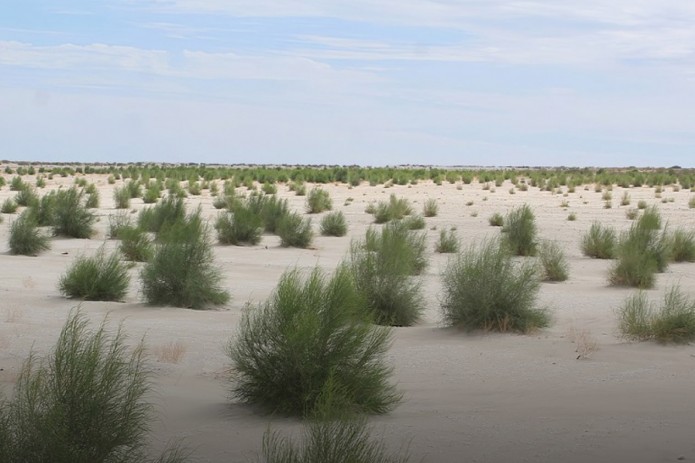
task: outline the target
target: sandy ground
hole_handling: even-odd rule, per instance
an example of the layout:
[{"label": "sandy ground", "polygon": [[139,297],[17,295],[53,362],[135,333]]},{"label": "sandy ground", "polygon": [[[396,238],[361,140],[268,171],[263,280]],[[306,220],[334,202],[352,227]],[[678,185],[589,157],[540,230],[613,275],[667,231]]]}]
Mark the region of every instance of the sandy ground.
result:
[{"label": "sandy ground", "polygon": [[[675,199],[663,205],[650,188],[630,188],[632,206],[619,206],[622,188],[613,189],[613,208],[606,210],[600,193],[581,187],[565,197],[533,188],[510,195],[508,183],[487,192],[477,183],[462,185],[422,183],[409,187],[327,185],[336,210],[344,211],[351,229],[344,238],[316,237],[314,250],[281,249],[278,237],[266,235],[258,247],[215,246],[215,255],[233,299],[220,310],[202,311],[146,306],[140,302],[138,269],[134,267],[130,291],[124,303],[84,302],[80,307],[96,325],[108,314],[112,327],[121,320],[134,343],[144,335],[152,351],[171,342],[180,342],[186,349],[179,363],[162,362],[152,355],[158,421],[153,426],[153,450],[161,448],[169,441],[183,438],[196,462],[237,462],[256,457],[266,428],[289,431],[299,429],[298,420],[261,415],[229,398],[228,361],[223,348],[235,332],[245,304],[263,301],[270,294],[282,272],[291,267],[332,269],[345,257],[351,238],[361,238],[373,218],[363,211],[370,201],[387,199],[390,192],[409,199],[418,211],[428,197],[438,199],[439,216],[426,219],[431,264],[423,277],[428,306],[421,323],[413,327],[395,329],[388,360],[395,368],[394,380],[404,395],[403,403],[391,414],[369,418],[377,435],[383,436],[390,448],[397,449],[409,442],[413,461],[438,462],[573,462],[596,461],[664,462],[695,459],[695,346],[663,346],[651,343],[628,343],[617,336],[615,310],[633,290],[608,287],[606,278],[609,262],[582,257],[578,240],[595,219],[623,230],[631,225],[624,212],[642,199],[657,205],[670,226],[695,227],[695,211],[687,208],[691,192],[666,190],[662,197]],[[489,216],[526,202],[533,207],[541,237],[561,242],[572,268],[568,282],[542,285],[538,303],[552,310],[553,326],[534,335],[494,334],[468,334],[442,327],[439,309],[440,275],[448,257],[431,252],[440,229],[454,225],[464,245],[500,232],[487,224]],[[52,239],[52,249],[37,257],[9,256],[7,244],[10,215],[5,215],[0,231],[0,383],[8,392],[29,349],[44,352],[51,348],[66,317],[79,302],[62,298],[56,282],[77,254],[94,252],[103,244],[111,250],[118,243],[106,240],[107,215],[114,213],[112,191],[104,176],[93,176],[101,194],[97,235],[91,240]],[[675,264],[658,277],[656,288],[647,293],[658,300],[669,285],[678,282],[686,293],[695,297],[695,264]],[[588,359],[577,359],[578,331],[598,346]],[[186,199],[191,206],[202,203],[205,216],[216,217],[208,190],[201,196]],[[295,196],[282,184],[278,195],[288,198],[292,208],[303,211],[305,198]],[[55,177],[45,190],[71,184],[75,179]],[[0,191],[0,202],[14,195],[6,185]],[[132,210],[142,209],[142,200],[132,200]],[[569,212],[576,212],[577,221],[566,221]],[[320,215],[313,217],[316,230]]]}]

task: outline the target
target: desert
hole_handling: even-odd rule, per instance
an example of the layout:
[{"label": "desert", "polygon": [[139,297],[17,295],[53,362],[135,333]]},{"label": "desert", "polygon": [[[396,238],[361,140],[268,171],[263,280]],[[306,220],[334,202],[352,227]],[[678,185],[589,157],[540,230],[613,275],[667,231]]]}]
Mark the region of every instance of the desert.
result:
[{"label": "desert", "polygon": [[[429,200],[437,203],[436,215],[423,218],[427,268],[414,278],[420,283],[425,308],[413,326],[394,326],[384,362],[394,370],[390,379],[403,398],[389,413],[366,415],[372,437],[382,440],[389,451],[407,451],[411,461],[438,462],[558,461],[573,462],[596,461],[664,462],[695,459],[692,431],[695,424],[695,348],[693,344],[628,340],[619,330],[618,308],[640,289],[608,282],[612,259],[594,259],[583,254],[581,240],[595,221],[625,233],[636,221],[629,213],[640,201],[659,210],[665,230],[695,229],[694,193],[675,182],[653,185],[596,184],[597,169],[585,169],[582,174],[592,179],[575,185],[533,186],[527,171],[518,169],[470,170],[472,178],[465,183],[458,168],[443,169],[441,178],[427,174],[419,181],[399,182],[396,175],[381,182],[345,181],[305,182],[307,193],[318,187],[330,196],[333,212],[343,212],[348,232],[340,237],[320,235],[319,222],[330,211],[307,213],[307,195],[297,195],[290,180],[255,181],[234,188],[238,198],[273,184],[276,198],[287,201],[288,209],[312,220],[313,239],[307,249],[282,245],[278,235],[264,232],[257,245],[220,245],[213,224],[222,211],[213,204],[223,193],[224,179],[197,177],[207,187],[182,199],[189,213],[199,207],[202,220],[210,224],[213,257],[230,300],[219,305],[207,304],[202,310],[144,303],[139,275],[145,263],[129,265],[130,282],[121,301],[87,301],[65,297],[58,289],[59,280],[77,257],[118,250],[120,241],[109,236],[110,218],[124,210],[135,220],[142,210],[153,206],[134,196],[125,209],[116,208],[115,190],[138,178],[114,178],[128,166],[86,169],[82,166],[51,166],[17,175],[22,165],[7,162],[0,166],[6,185],[0,188],[0,204],[18,194],[8,186],[18,175],[38,195],[94,184],[99,198],[93,235],[85,239],[50,237],[50,248],[35,256],[13,255],[9,249],[10,227],[24,209],[2,214],[0,229],[0,382],[6,397],[11,397],[22,366],[31,351],[40,356],[51,351],[66,320],[78,308],[93,329],[106,319],[109,332],[121,325],[130,347],[143,339],[153,387],[146,397],[155,407],[147,449],[154,456],[172,442],[181,442],[194,462],[253,461],[259,459],[264,434],[270,429],[296,438],[305,420],[258,409],[232,396],[232,363],[225,348],[237,336],[244,310],[254,310],[271,296],[284,272],[297,268],[303,276],[317,267],[330,275],[349,256],[351,244],[363,239],[367,230],[384,228],[365,209],[393,196],[407,201],[417,216]],[[504,216],[526,204],[534,214],[538,240],[556,242],[568,262],[568,279],[561,282],[540,282],[534,306],[548,311],[549,325],[523,333],[478,329],[470,331],[445,324],[441,306],[446,296],[442,277],[453,254],[434,252],[441,230],[452,230],[463,251],[503,233],[489,222],[494,213]],[[642,294],[657,304],[675,284],[687,297],[695,297],[694,263],[673,261]],[[560,170],[546,169],[541,176],[551,178]],[[293,167],[266,167],[291,174]],[[517,257],[517,261],[537,261],[539,257]],[[183,190],[196,182],[180,181]],[[218,169],[201,167],[201,173]]]}]

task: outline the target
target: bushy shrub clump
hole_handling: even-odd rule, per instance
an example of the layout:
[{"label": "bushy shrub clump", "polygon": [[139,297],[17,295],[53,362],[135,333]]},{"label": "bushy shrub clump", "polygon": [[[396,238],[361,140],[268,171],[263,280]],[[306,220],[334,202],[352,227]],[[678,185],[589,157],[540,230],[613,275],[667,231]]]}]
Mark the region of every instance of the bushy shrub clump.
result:
[{"label": "bushy shrub clump", "polygon": [[20,190],[19,190],[14,199],[18,206],[29,207],[37,203],[39,199],[38,196],[34,190],[30,185],[26,185]]},{"label": "bushy shrub clump", "polygon": [[498,227],[502,227],[504,223],[504,217],[499,213],[494,213],[488,220],[490,225],[493,226]]},{"label": "bushy shrub clump", "polygon": [[594,222],[587,233],[582,237],[581,246],[582,253],[586,256],[601,259],[610,259],[614,258],[615,254],[617,239],[615,230],[609,227],[604,226],[598,222]]},{"label": "bushy shrub clump", "polygon": [[328,210],[332,210],[332,201],[328,192],[320,188],[313,188],[309,193],[306,199],[306,209],[309,214],[318,213]]},{"label": "bushy shrub clump", "polygon": [[53,226],[55,235],[77,238],[88,238],[94,233],[93,226],[95,219],[94,214],[87,209],[84,203],[83,193],[73,186],[72,188],[64,190],[58,190],[50,201],[51,212],[51,223]]},{"label": "bushy shrub clump", "polygon": [[18,204],[11,198],[7,198],[2,204],[0,208],[0,212],[3,213],[8,214],[12,214],[16,212],[18,208]]},{"label": "bushy shrub clump", "polygon": [[215,226],[219,243],[235,245],[249,244],[254,245],[259,243],[261,239],[262,225],[261,217],[253,212],[246,205],[236,205],[232,211],[223,211],[218,217]]},{"label": "bushy shrub clump", "polygon": [[556,242],[550,241],[545,241],[541,243],[538,254],[542,269],[542,277],[544,281],[550,281],[559,282],[567,280],[569,275],[569,266],[563,250]]},{"label": "bushy shrub clump", "polygon": [[448,232],[444,230],[440,231],[439,239],[435,246],[435,251],[439,253],[455,253],[459,251],[460,244],[458,238],[455,233],[455,231],[450,229]]},{"label": "bushy shrub clump", "polygon": [[102,246],[93,257],[83,256],[78,257],[63,275],[59,278],[59,291],[67,297],[93,301],[121,301],[126,294],[130,280],[127,267],[121,261],[118,253],[113,253],[107,256]]},{"label": "bushy shrub clump", "polygon": [[244,402],[258,405],[272,412],[296,415],[312,415],[321,403],[322,396],[328,392],[339,395],[333,403],[330,415],[351,412],[386,413],[399,402],[401,395],[387,382],[393,370],[383,360],[390,343],[390,333],[388,329],[371,325],[355,292],[349,272],[341,266],[329,280],[317,269],[304,280],[297,270],[284,273],[270,299],[258,307],[245,312],[237,336],[228,344],[228,353],[233,363],[233,395]]},{"label": "bushy shrub clump", "polygon": [[0,461],[9,463],[58,462],[142,462],[153,461],[172,463],[186,461],[183,453],[177,449],[167,450],[157,461],[146,457],[152,407],[144,400],[150,389],[149,374],[144,362],[143,345],[139,344],[131,351],[127,350],[125,334],[120,329],[111,336],[103,323],[93,334],[88,331],[86,320],[79,312],[71,314],[62,330],[54,351],[41,360],[32,353],[23,365],[11,400],[4,400],[0,409]]},{"label": "bushy shrub clump", "polygon": [[549,322],[548,312],[534,307],[540,284],[535,264],[528,262],[517,263],[512,258],[507,247],[498,240],[492,240],[469,248],[450,260],[443,274],[444,295],[441,306],[445,321],[449,325],[471,330],[517,331],[524,333],[547,326]]},{"label": "bushy shrub clump", "polygon": [[9,246],[11,254],[27,255],[34,256],[45,250],[50,248],[48,237],[44,235],[38,227],[31,210],[26,210],[15,220],[11,223],[10,228]]},{"label": "bushy shrub clump", "polygon": [[504,220],[504,225],[502,230],[504,234],[504,241],[514,255],[525,256],[532,256],[536,254],[537,246],[535,217],[530,207],[526,203],[523,206],[516,208],[509,212]]},{"label": "bushy shrub clump", "polygon": [[661,343],[687,343],[695,340],[695,301],[683,294],[678,287],[675,286],[665,293],[663,305],[658,308],[648,300],[647,295],[642,291],[628,298],[618,310],[620,332],[625,337],[632,340],[655,340]]},{"label": "bushy shrub clump", "polygon": [[306,219],[296,212],[292,212],[283,217],[279,222],[277,232],[281,239],[281,245],[284,247],[289,247],[306,248],[310,246],[313,239],[313,233],[310,219]]},{"label": "bushy shrub clump", "polygon": [[320,225],[320,231],[323,236],[333,236],[340,237],[346,235],[347,231],[347,223],[344,215],[341,211],[337,211],[325,215],[322,219]]},{"label": "bushy shrub clump", "polygon": [[164,229],[184,221],[186,217],[186,208],[182,198],[169,195],[154,206],[151,206],[141,210],[138,216],[138,227],[146,231],[158,234]]},{"label": "bushy shrub clump", "polygon": [[[246,206],[252,212],[260,217],[262,221],[264,230],[269,233],[278,233],[279,224],[285,217],[289,215],[289,208],[286,199],[280,199],[274,195],[259,194],[254,192],[246,199]],[[240,204],[238,203],[229,209],[233,210]]]},{"label": "bushy shrub clump", "polygon": [[671,260],[678,262],[695,262],[695,232],[691,230],[687,230],[680,228],[672,232],[668,237],[669,244],[668,244],[671,254]]},{"label": "bushy shrub clump", "polygon": [[407,217],[402,220],[406,228],[410,230],[420,230],[424,229],[426,225],[423,216],[417,214],[413,215]]},{"label": "bushy shrub clump", "polygon": [[108,215],[108,234],[109,238],[114,239],[120,239],[119,235],[120,231],[126,228],[132,228],[132,221],[129,212],[124,210],[120,210],[117,213]]},{"label": "bushy shrub clump", "polygon": [[412,213],[412,208],[406,198],[398,198],[395,194],[391,194],[388,202],[384,201],[380,201],[374,209],[374,216],[376,224],[386,223],[393,220],[400,220]]},{"label": "bushy shrub clump", "polygon": [[438,205],[436,200],[432,198],[428,198],[425,202],[423,206],[423,215],[426,217],[433,217],[437,216],[438,212]]},{"label": "bushy shrub clump", "polygon": [[197,309],[202,309],[210,305],[221,305],[229,300],[229,293],[220,287],[222,277],[220,271],[214,264],[214,258],[209,239],[208,226],[202,221],[199,210],[185,219],[174,222],[161,232],[152,257],[141,272],[142,290],[146,302],[155,305],[169,305]]},{"label": "bushy shrub clump", "polygon": [[114,188],[113,193],[113,197],[116,209],[126,209],[130,207],[130,203],[131,197],[130,192],[126,186],[123,186]]},{"label": "bushy shrub clump", "polygon": [[119,250],[126,260],[137,262],[145,262],[149,261],[153,254],[153,245],[146,232],[138,228],[132,227],[124,227],[119,230],[118,237],[121,241],[119,246]]}]

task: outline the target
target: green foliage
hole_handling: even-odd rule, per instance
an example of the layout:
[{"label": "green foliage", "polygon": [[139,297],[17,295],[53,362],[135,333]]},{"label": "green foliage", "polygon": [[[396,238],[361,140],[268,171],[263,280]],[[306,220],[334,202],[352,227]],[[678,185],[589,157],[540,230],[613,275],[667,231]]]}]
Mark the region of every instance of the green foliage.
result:
[{"label": "green foliage", "polygon": [[20,191],[26,188],[27,186],[23,181],[21,177],[17,176],[16,176],[11,179],[10,184],[10,191]]},{"label": "green foliage", "polygon": [[79,256],[59,279],[59,291],[67,297],[93,301],[122,301],[126,294],[130,280],[127,267],[121,262],[119,254],[115,252],[107,256],[102,246],[93,257]]},{"label": "green foliage", "polygon": [[630,195],[629,195],[628,191],[624,191],[623,195],[622,195],[620,204],[621,206],[625,206],[630,205],[631,201]]},{"label": "green foliage", "polygon": [[20,190],[19,190],[15,197],[15,201],[18,206],[28,207],[36,204],[39,200],[38,196],[34,190],[30,185],[26,185]]},{"label": "green foliage", "polygon": [[118,237],[121,241],[119,246],[119,250],[125,259],[134,262],[146,262],[150,260],[153,254],[153,245],[146,233],[140,229],[129,226],[124,226],[118,232]]},{"label": "green foliage", "polygon": [[[120,462],[140,463],[150,461],[146,451],[152,408],[144,399],[150,391],[149,374],[144,362],[144,349],[141,342],[130,352],[126,345],[126,338],[121,329],[111,336],[103,323],[95,332],[89,333],[87,319],[78,312],[72,312],[64,326],[53,352],[41,360],[32,353],[22,366],[12,399],[3,403],[0,413],[4,433],[0,442],[0,461],[11,463],[37,463],[44,462],[67,463]],[[155,461],[172,463],[185,461],[179,450],[171,449]]]},{"label": "green foliage", "polygon": [[545,241],[541,243],[538,255],[543,271],[543,281],[550,281],[559,282],[567,280],[569,275],[569,266],[563,250],[556,242],[550,241]]},{"label": "green foliage", "polygon": [[412,213],[412,208],[406,198],[397,198],[395,194],[391,194],[388,202],[380,201],[376,207],[374,214],[376,224],[385,223],[394,220],[400,220]]},{"label": "green foliage", "polygon": [[30,210],[27,210],[11,223],[10,228],[9,246],[11,254],[14,254],[34,256],[38,254],[42,251],[50,249],[48,237],[42,234],[36,223],[34,216]]},{"label": "green foliage", "polygon": [[594,222],[587,233],[582,237],[581,246],[582,253],[586,256],[601,259],[611,259],[615,257],[617,239],[615,230],[609,227],[605,226],[598,222]]},{"label": "green foliage", "polygon": [[95,220],[95,216],[87,209],[83,203],[83,194],[75,187],[65,190],[58,190],[50,201],[51,212],[51,220],[54,230],[54,235],[76,238],[88,238],[94,233],[93,224]]},{"label": "green foliage", "polygon": [[185,221],[186,215],[186,208],[182,198],[169,195],[165,198],[155,205],[142,209],[138,216],[138,227],[146,231],[158,234],[164,229],[180,222]]},{"label": "green foliage", "polygon": [[321,403],[322,395],[331,390],[339,396],[328,411],[330,415],[353,412],[384,413],[392,409],[402,397],[388,381],[393,370],[386,363],[384,358],[390,343],[390,330],[370,324],[355,293],[349,273],[341,266],[329,280],[318,270],[314,270],[304,281],[297,270],[286,272],[281,278],[276,289],[270,299],[256,308],[245,311],[237,336],[228,344],[228,353],[233,363],[233,395],[244,402],[258,405],[272,412],[304,416],[313,414]]},{"label": "green foliage", "polygon": [[502,227],[504,223],[504,217],[499,213],[494,213],[488,220],[490,225],[493,226],[498,227]]},{"label": "green foliage", "polygon": [[618,309],[619,329],[622,335],[628,339],[641,341],[648,340],[655,340],[661,343],[688,343],[695,340],[695,302],[684,294],[675,286],[665,293],[663,305],[658,308],[648,301],[646,294],[642,291],[627,298],[623,305]]},{"label": "green foliage", "polygon": [[382,325],[407,326],[414,324],[419,318],[424,306],[424,301],[421,291],[421,283],[410,276],[422,273],[426,265],[424,234],[411,233],[399,221],[387,225],[380,231],[370,228],[366,233],[365,242],[352,242],[350,253],[350,266],[356,286],[365,306],[371,310],[377,323]]},{"label": "green foliage", "polygon": [[639,200],[637,205],[638,209],[642,210],[647,208],[647,202],[644,200]]},{"label": "green foliage", "polygon": [[315,213],[319,213],[328,210],[332,210],[332,201],[328,192],[320,188],[313,188],[309,193],[307,197],[306,204],[306,211],[311,214]]},{"label": "green foliage", "polygon": [[259,243],[261,239],[262,225],[261,217],[244,205],[237,205],[233,211],[222,212],[218,217],[215,226],[219,243],[235,245],[248,244],[254,245]]},{"label": "green foliage", "polygon": [[448,232],[444,230],[440,231],[439,239],[436,244],[435,247],[436,252],[441,253],[455,253],[459,251],[460,243],[455,231],[450,229]]},{"label": "green foliage", "polygon": [[126,186],[121,186],[123,187],[118,187],[114,188],[113,193],[113,197],[115,204],[116,209],[126,209],[130,207],[130,201],[131,199],[130,192]]},{"label": "green foliage", "polygon": [[267,182],[263,184],[261,189],[265,194],[269,195],[273,195],[277,193],[277,187],[276,185],[272,183]]},{"label": "green foliage", "polygon": [[346,235],[347,231],[347,223],[344,214],[339,211],[324,215],[320,223],[320,231],[322,236],[333,236],[340,237]]},{"label": "green foliage", "polygon": [[11,198],[7,198],[2,204],[0,208],[0,212],[7,214],[12,214],[16,212],[18,207],[17,203]]},{"label": "green foliage", "polygon": [[108,236],[112,239],[120,239],[120,231],[126,228],[132,228],[132,221],[129,212],[124,210],[121,210],[114,214],[110,214],[108,217],[109,226],[108,227]]},{"label": "green foliage", "polygon": [[425,202],[423,206],[423,215],[426,217],[433,217],[437,216],[438,212],[438,205],[436,200],[432,198],[428,198]]},{"label": "green foliage", "polygon": [[[252,193],[247,199],[246,204],[250,211],[259,216],[262,220],[264,231],[271,233],[277,233],[281,220],[289,214],[289,208],[286,199],[280,199],[276,196],[256,193]],[[236,207],[235,205],[232,209]]]},{"label": "green foliage", "polygon": [[539,281],[535,264],[528,262],[517,263],[512,258],[507,247],[498,240],[485,241],[479,246],[472,246],[449,261],[443,275],[444,294],[441,306],[445,322],[449,325],[471,330],[517,331],[524,333],[547,326],[549,322],[549,316],[546,311],[534,308],[539,285]]},{"label": "green foliage", "polygon": [[86,199],[85,206],[87,208],[94,209],[92,208],[97,208],[99,207],[100,199],[98,192],[96,190],[91,193],[88,194]]},{"label": "green foliage", "polygon": [[310,219],[305,219],[295,211],[284,216],[279,222],[277,232],[281,239],[281,245],[284,247],[289,247],[306,248],[310,246],[313,239],[313,233]]},{"label": "green foliage", "polygon": [[214,257],[209,240],[208,226],[202,222],[199,211],[186,218],[172,223],[161,233],[153,256],[141,271],[142,290],[145,301],[150,304],[202,309],[210,305],[220,305],[229,301],[229,293],[220,286],[222,278],[220,271],[214,264]]},{"label": "green foliage", "polygon": [[576,219],[577,217],[575,212],[570,212],[572,213],[568,214],[567,220],[570,221],[576,221]]},{"label": "green foliage", "polygon": [[668,235],[668,246],[671,253],[671,260],[678,262],[695,262],[695,232],[691,230],[687,230],[680,228]]},{"label": "green foliage", "polygon": [[688,204],[689,208],[693,209],[694,207],[695,209],[695,196],[694,196],[689,199]]},{"label": "green foliage", "polygon": [[523,206],[516,208],[509,212],[504,220],[504,226],[502,230],[504,234],[504,241],[514,255],[525,256],[531,256],[535,255],[537,246],[535,218],[531,209],[526,203]]},{"label": "green foliage", "polygon": [[424,229],[426,225],[424,218],[420,215],[412,215],[403,219],[403,225],[410,230],[420,230]]}]

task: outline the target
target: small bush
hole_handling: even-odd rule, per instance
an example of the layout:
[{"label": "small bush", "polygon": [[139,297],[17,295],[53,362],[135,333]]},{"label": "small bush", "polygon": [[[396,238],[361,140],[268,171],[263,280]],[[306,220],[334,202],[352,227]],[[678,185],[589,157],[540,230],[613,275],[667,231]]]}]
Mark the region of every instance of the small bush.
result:
[{"label": "small bush", "polygon": [[620,205],[622,206],[626,206],[631,204],[631,199],[629,194],[626,190],[622,195]]},{"label": "small bush", "polygon": [[693,209],[694,207],[695,209],[695,196],[689,199],[688,204],[689,208]]},{"label": "small bush", "polygon": [[27,210],[11,223],[10,228],[9,246],[11,254],[33,256],[37,255],[42,251],[50,249],[48,237],[42,234],[36,223],[34,216],[30,210]]},{"label": "small bush", "polygon": [[85,206],[86,208],[91,209],[98,208],[100,203],[100,198],[98,193],[99,192],[95,190],[95,191],[87,195]]},{"label": "small bush", "polygon": [[345,236],[347,232],[347,223],[344,215],[341,211],[330,213],[324,216],[321,221],[320,226],[321,235],[326,236],[334,236],[338,237]]},{"label": "small bush", "polygon": [[380,201],[376,207],[374,214],[375,222],[379,224],[388,222],[392,220],[400,220],[412,213],[412,208],[406,198],[397,198],[395,194],[391,194],[388,202]]},{"label": "small bush", "polygon": [[141,210],[138,216],[138,226],[146,231],[158,234],[164,229],[178,223],[185,221],[186,215],[186,208],[182,198],[169,195],[157,204]]},{"label": "small bush", "polygon": [[146,204],[152,204],[158,202],[161,196],[161,190],[159,186],[155,184],[153,184],[146,190],[143,196],[143,202]]},{"label": "small bush", "polygon": [[549,325],[549,315],[544,311],[534,307],[537,293],[539,289],[539,281],[535,265],[529,262],[515,263],[506,246],[498,240],[483,242],[479,247],[472,246],[452,259],[445,270],[443,276],[444,295],[441,306],[445,322],[449,325],[471,330],[517,331],[525,333]]},{"label": "small bush", "polygon": [[119,250],[126,260],[137,262],[146,262],[150,260],[153,254],[153,245],[146,233],[139,228],[129,227],[122,227],[119,232],[119,238],[121,242],[119,246]]},{"label": "small bush", "polygon": [[118,253],[113,253],[107,256],[102,247],[93,257],[79,256],[59,280],[59,291],[67,297],[93,301],[119,301],[124,298],[127,292],[130,279],[127,268],[121,261]]},{"label": "small bush", "polygon": [[639,200],[637,205],[638,209],[642,210],[647,208],[647,202],[644,200]]},{"label": "small bush", "polygon": [[313,239],[313,233],[310,219],[304,219],[299,213],[294,212],[288,214],[281,219],[279,223],[277,232],[281,239],[281,246],[286,247],[306,248],[310,246]]},{"label": "small bush", "polygon": [[11,179],[10,184],[10,191],[20,191],[26,188],[27,186],[19,176],[16,176]]},{"label": "small bush", "polygon": [[272,412],[296,415],[312,415],[321,404],[322,395],[328,390],[338,391],[339,397],[329,414],[352,412],[385,413],[396,405],[402,396],[387,382],[393,370],[386,363],[384,357],[390,343],[390,330],[370,325],[355,293],[349,273],[341,267],[328,281],[318,269],[304,281],[296,270],[284,273],[270,299],[258,307],[244,313],[238,334],[228,345],[228,353],[233,363],[233,379],[232,394],[243,402],[258,405]]},{"label": "small bush", "polygon": [[121,186],[123,187],[118,187],[114,188],[113,193],[113,197],[116,209],[127,209],[130,207],[130,203],[131,197],[130,192],[126,186]]},{"label": "small bush", "polygon": [[679,287],[675,286],[665,293],[663,304],[659,309],[649,302],[645,293],[641,292],[629,297],[618,310],[619,328],[622,335],[628,339],[641,341],[648,340],[654,340],[661,343],[688,343],[695,340],[695,301],[682,294]]},{"label": "small bush", "polygon": [[2,204],[0,208],[0,212],[7,214],[12,214],[16,212],[18,208],[18,206],[16,202],[11,198],[7,198]]},{"label": "small bush", "polygon": [[454,230],[445,231],[444,229],[440,231],[439,239],[435,246],[435,251],[439,253],[455,253],[459,251],[460,244],[459,240]]},{"label": "small bush", "polygon": [[51,201],[52,215],[52,223],[55,235],[64,236],[75,238],[88,238],[94,233],[93,224],[95,220],[95,216],[87,209],[83,203],[83,194],[74,187],[66,190],[58,190]]},{"label": "small bush", "polygon": [[404,226],[410,230],[420,230],[424,229],[426,225],[424,218],[420,215],[412,215],[403,219]]},{"label": "small bush", "polygon": [[630,220],[634,220],[638,218],[639,214],[639,209],[635,208],[630,208],[626,210],[626,218]]},{"label": "small bush", "polygon": [[220,287],[222,277],[219,269],[214,266],[214,257],[210,243],[207,225],[202,222],[199,211],[184,219],[174,222],[162,232],[153,256],[141,272],[142,291],[146,303],[154,305],[168,305],[198,309],[211,305],[220,305],[229,301],[229,293]]},{"label": "small bush", "polygon": [[275,184],[267,182],[263,184],[261,189],[265,194],[269,195],[273,195],[277,193],[277,188]]},{"label": "small bush", "polygon": [[236,206],[232,212],[229,211],[220,213],[215,224],[218,240],[220,244],[227,244],[236,245],[247,244],[256,245],[261,241],[262,223],[261,218],[247,207],[243,206]]},{"label": "small bush", "polygon": [[589,257],[601,259],[611,259],[615,257],[615,252],[617,240],[615,230],[609,227],[604,226],[598,222],[594,222],[587,233],[583,237],[581,243],[581,249],[583,254]]},{"label": "small bush", "polygon": [[668,236],[669,246],[668,246],[671,253],[671,259],[675,262],[695,262],[695,232],[680,228],[677,229]]},{"label": "small bush", "polygon": [[524,205],[509,212],[504,220],[505,224],[503,228],[504,238],[504,242],[509,248],[514,255],[525,256],[530,256],[535,255],[537,246],[535,218],[531,208],[525,204]]},{"label": "small bush", "polygon": [[575,212],[572,212],[568,215],[567,220],[570,221],[576,221],[576,219],[577,217]]},{"label": "small bush", "polygon": [[56,195],[56,191],[49,192],[51,193],[43,195],[37,203],[31,207],[32,213],[35,217],[36,221],[39,226],[52,226],[54,222],[54,207]]},{"label": "small bush", "polygon": [[332,210],[332,201],[328,192],[320,188],[313,188],[309,193],[307,197],[306,203],[306,211],[311,214],[315,213],[319,213],[328,210]]},{"label": "small bush", "polygon": [[438,205],[436,200],[432,198],[428,198],[425,202],[423,206],[423,215],[426,217],[433,217],[437,216],[438,212]]},{"label": "small bush", "polygon": [[567,280],[569,273],[569,267],[564,252],[556,242],[546,241],[541,244],[539,251],[539,257],[543,271],[543,281],[550,281],[559,282]]},{"label": "small bush", "polygon": [[25,187],[18,191],[14,199],[18,206],[29,207],[36,204],[39,200],[38,196],[32,187],[26,184]]},{"label": "small bush", "polygon": [[108,234],[111,239],[120,239],[120,233],[122,229],[128,228],[132,228],[132,221],[129,212],[124,210],[120,210],[117,213],[108,215]]},{"label": "small bush", "polygon": [[504,223],[504,217],[499,213],[494,213],[488,220],[490,225],[493,226],[498,227],[502,227]]}]

